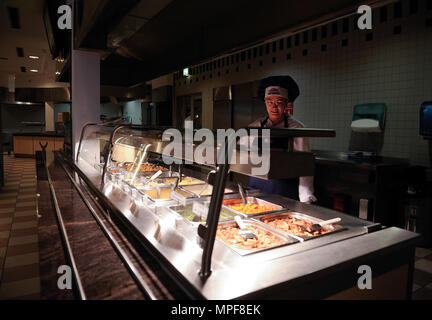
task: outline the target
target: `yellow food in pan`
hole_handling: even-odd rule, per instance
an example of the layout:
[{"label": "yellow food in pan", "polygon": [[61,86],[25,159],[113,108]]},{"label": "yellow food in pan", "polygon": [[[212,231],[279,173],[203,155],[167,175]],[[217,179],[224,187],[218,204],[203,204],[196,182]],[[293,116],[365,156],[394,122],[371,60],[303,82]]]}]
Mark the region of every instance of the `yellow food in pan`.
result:
[{"label": "yellow food in pan", "polygon": [[171,190],[170,188],[162,188],[164,189],[160,189],[160,195],[158,195],[158,191],[157,189],[147,190],[144,192],[153,199],[168,199],[170,198]]},{"label": "yellow food in pan", "polygon": [[233,209],[234,210],[247,214],[255,214],[272,211],[274,210],[272,208],[268,206],[255,204],[251,203],[245,204],[241,203],[239,204],[235,204],[229,205],[231,204],[226,204],[228,207]]},{"label": "yellow food in pan", "polygon": [[185,177],[181,179],[183,180],[181,181],[180,181],[178,185],[181,186],[190,185],[203,184],[204,182],[200,180],[190,177]]}]

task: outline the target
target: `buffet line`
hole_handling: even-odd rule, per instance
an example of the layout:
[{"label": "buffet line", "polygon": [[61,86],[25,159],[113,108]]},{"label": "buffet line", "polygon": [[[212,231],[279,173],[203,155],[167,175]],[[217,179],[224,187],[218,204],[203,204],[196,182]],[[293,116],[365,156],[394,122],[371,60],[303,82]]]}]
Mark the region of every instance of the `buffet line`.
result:
[{"label": "buffet line", "polygon": [[[345,229],[336,223],[324,224],[322,220],[306,214],[292,211],[279,205],[254,196],[248,196],[243,200],[234,189],[226,186],[220,214],[216,238],[236,253],[242,256],[273,248],[294,244],[341,231]],[[199,224],[205,224],[209,210],[210,198],[214,188],[206,181],[174,172],[158,164],[149,163],[142,163],[138,168],[134,162],[115,162],[107,167],[106,176],[109,181],[131,196],[136,202],[145,206],[155,213],[162,209],[171,213],[176,220],[176,225],[186,224],[197,231]],[[235,216],[240,217],[246,228],[251,231],[252,237],[242,235],[241,228],[236,221]]]}]

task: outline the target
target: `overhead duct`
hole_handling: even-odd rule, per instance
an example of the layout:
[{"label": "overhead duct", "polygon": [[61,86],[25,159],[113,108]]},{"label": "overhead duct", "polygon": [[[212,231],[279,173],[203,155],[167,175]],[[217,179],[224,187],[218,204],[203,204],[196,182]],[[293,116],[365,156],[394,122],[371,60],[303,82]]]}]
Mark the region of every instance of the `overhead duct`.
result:
[{"label": "overhead duct", "polygon": [[44,102],[48,101],[53,102],[71,102],[70,88],[15,88],[15,101],[32,102]]},{"label": "overhead duct", "polygon": [[101,91],[100,93],[103,101],[108,102],[114,103],[118,103],[122,101],[125,101],[141,99],[149,101],[151,100],[152,89],[151,85],[144,83],[131,87],[107,86],[101,86]]}]

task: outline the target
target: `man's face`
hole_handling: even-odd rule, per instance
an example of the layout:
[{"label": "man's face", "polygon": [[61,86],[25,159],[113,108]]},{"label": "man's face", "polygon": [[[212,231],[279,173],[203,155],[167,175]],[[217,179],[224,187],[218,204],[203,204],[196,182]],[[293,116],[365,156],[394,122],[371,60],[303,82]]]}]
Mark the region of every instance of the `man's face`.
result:
[{"label": "man's face", "polygon": [[287,99],[281,97],[273,96],[265,98],[266,107],[268,114],[270,120],[275,124],[279,123],[283,121],[284,115],[284,111],[287,106]]}]

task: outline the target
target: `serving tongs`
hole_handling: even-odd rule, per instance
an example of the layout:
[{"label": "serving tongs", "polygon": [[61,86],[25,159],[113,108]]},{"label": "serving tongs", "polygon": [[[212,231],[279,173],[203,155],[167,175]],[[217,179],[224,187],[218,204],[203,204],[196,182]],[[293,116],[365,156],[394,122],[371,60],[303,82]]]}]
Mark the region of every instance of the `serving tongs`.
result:
[{"label": "serving tongs", "polygon": [[234,218],[239,227],[240,228],[239,233],[243,238],[248,239],[256,239],[257,237],[251,230],[247,228],[240,217],[241,216],[236,215]]},{"label": "serving tongs", "polygon": [[310,227],[310,230],[302,225],[299,225],[302,230],[309,233],[312,232],[321,230],[323,226],[332,224],[337,223],[341,221],[341,218],[335,218],[333,219],[327,220],[316,224],[312,224]]},{"label": "serving tongs", "polygon": [[163,172],[164,171],[160,170],[158,171],[148,179],[145,182],[145,184],[147,184],[159,177]]},{"label": "serving tongs", "polygon": [[[140,153],[141,151],[141,156],[139,161],[132,178],[130,183],[133,184],[140,169],[142,163],[147,160],[148,156],[148,148],[152,145],[150,144],[141,144],[141,148]],[[138,154],[137,155],[138,157]]]},{"label": "serving tongs", "polygon": [[328,220],[315,224],[312,224],[311,227],[312,231],[320,231],[323,226],[332,224],[337,223],[341,221],[341,218],[336,218]]},{"label": "serving tongs", "polygon": [[237,183],[238,187],[238,190],[242,200],[243,204],[246,205],[247,203],[247,199],[245,195],[245,192],[243,186],[239,183]]}]

